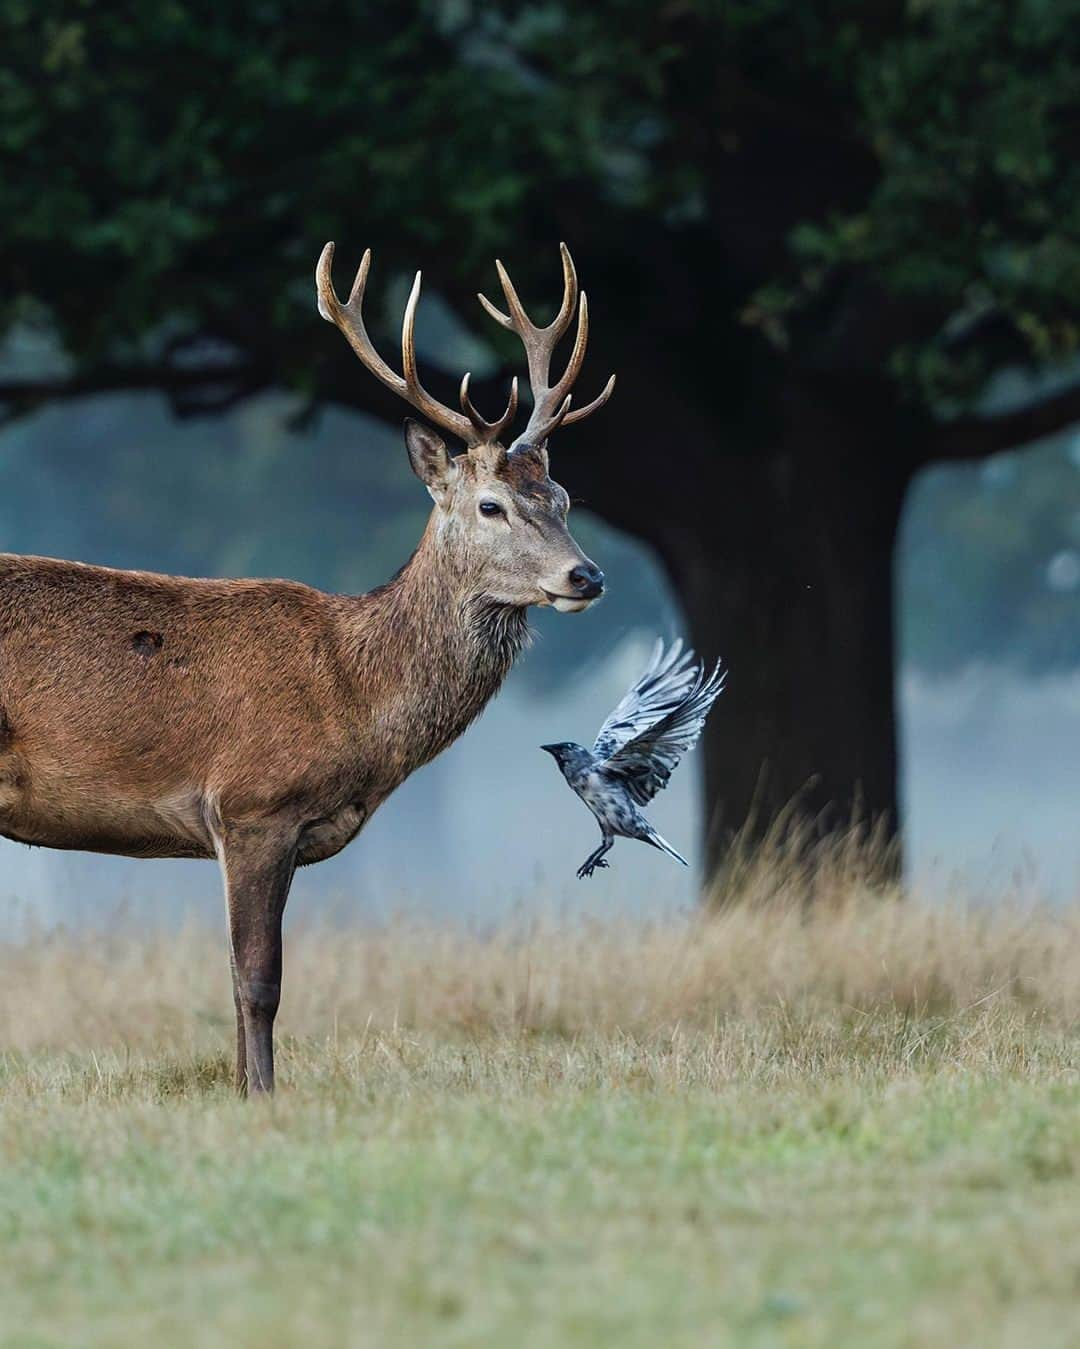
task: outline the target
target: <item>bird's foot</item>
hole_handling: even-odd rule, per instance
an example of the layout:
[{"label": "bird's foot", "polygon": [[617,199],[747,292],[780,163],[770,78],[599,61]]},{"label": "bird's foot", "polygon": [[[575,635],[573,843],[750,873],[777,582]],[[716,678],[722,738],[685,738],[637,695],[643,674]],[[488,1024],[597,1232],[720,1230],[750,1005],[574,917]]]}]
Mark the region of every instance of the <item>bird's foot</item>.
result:
[{"label": "bird's foot", "polygon": [[606,868],[610,865],[604,858],[598,859],[588,859],[578,870],[576,874],[579,879],[590,878],[596,868]]}]

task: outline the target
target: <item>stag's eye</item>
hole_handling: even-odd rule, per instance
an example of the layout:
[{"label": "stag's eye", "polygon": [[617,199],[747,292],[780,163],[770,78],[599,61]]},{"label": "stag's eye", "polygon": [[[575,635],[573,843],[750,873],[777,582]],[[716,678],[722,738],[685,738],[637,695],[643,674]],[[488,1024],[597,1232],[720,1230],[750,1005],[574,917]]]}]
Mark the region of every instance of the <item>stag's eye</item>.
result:
[{"label": "stag's eye", "polygon": [[481,514],[488,517],[495,517],[505,514],[502,506],[497,502],[490,500],[486,500],[479,503],[479,509]]}]

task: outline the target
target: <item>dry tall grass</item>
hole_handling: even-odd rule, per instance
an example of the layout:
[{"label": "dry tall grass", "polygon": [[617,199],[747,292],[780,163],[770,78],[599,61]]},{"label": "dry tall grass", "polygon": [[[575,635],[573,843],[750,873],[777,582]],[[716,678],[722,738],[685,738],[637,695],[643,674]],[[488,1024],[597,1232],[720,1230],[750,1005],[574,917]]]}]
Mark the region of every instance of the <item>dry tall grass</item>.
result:
[{"label": "dry tall grass", "polygon": [[[1005,1022],[1016,1031],[1037,1021],[1042,1032],[1067,1033],[1080,1015],[1080,909],[926,903],[877,881],[865,850],[839,843],[795,863],[778,852],[762,851],[727,873],[725,902],[709,912],[659,922],[520,920],[486,933],[405,918],[375,930],[337,930],[315,924],[293,928],[287,940],[285,998],[278,1024],[283,1035],[339,1044],[396,1029],[467,1035],[547,1033],[564,1037],[620,1033],[634,1038],[734,1030],[754,1040],[797,1033],[820,1050],[831,1032],[843,1033],[847,1055],[852,1037],[871,1024],[923,1044],[928,1024],[954,1027],[958,1052],[974,1057],[1000,1045]],[[223,933],[193,927],[173,935],[39,933],[0,947],[0,1049],[11,1051],[103,1049],[197,1053],[227,1048],[233,1023]]]}]

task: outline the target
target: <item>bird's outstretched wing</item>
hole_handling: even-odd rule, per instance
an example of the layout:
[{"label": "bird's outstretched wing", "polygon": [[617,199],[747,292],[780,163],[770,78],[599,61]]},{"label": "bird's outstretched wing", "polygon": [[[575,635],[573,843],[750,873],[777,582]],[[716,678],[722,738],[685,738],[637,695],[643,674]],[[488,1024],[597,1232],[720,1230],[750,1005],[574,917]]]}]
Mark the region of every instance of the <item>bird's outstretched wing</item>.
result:
[{"label": "bird's outstretched wing", "polygon": [[620,746],[599,768],[605,776],[621,781],[636,804],[643,807],[666,785],[682,756],[696,744],[709,711],[724,687],[725,675],[718,664],[709,676],[700,665],[692,668],[692,683],[678,704],[659,720]]},{"label": "bird's outstretched wing", "polygon": [[601,727],[593,747],[593,754],[600,759],[607,759],[621,747],[650,726],[654,725],[680,704],[694,686],[699,674],[692,651],[683,651],[682,641],[677,639],[666,649],[662,639],[658,639],[646,670],[623,697]]}]

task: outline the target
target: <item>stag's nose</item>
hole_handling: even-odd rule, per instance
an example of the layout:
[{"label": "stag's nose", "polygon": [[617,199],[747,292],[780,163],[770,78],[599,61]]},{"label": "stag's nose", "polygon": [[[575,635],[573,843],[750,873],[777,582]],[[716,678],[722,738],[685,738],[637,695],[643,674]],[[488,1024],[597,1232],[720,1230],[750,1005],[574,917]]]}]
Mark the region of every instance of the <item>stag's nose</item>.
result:
[{"label": "stag's nose", "polygon": [[574,592],[582,598],[592,600],[602,595],[604,588],[604,572],[590,561],[586,560],[574,567],[569,573],[568,580]]}]

